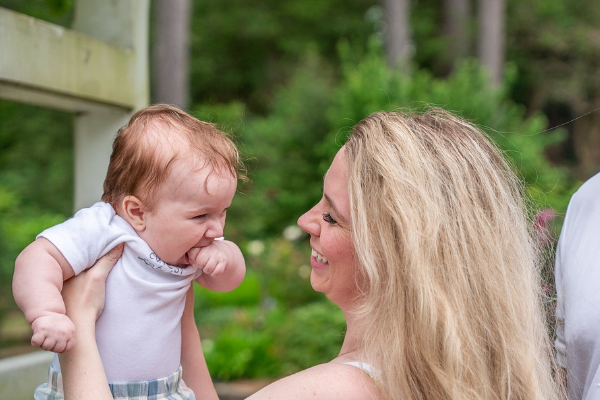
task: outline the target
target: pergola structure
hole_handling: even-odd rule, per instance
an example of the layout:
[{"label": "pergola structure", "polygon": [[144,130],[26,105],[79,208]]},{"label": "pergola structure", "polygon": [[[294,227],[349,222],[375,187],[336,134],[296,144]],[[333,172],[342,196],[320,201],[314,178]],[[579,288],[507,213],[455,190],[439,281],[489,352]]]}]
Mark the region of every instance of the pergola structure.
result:
[{"label": "pergola structure", "polygon": [[0,98],[74,113],[74,172],[74,206],[76,210],[98,201],[102,193],[102,185],[108,162],[115,133],[128,119],[133,112],[147,105],[149,100],[148,35],[149,0],[76,0],[73,28],[69,29],[4,9],[0,7]]},{"label": "pergola structure", "polygon": [[[149,0],[75,0],[75,15],[72,30],[4,9],[0,7],[0,98],[74,113],[74,210],[93,204],[101,198],[102,184],[109,160],[112,142],[118,129],[125,124],[132,113],[147,105],[149,100],[148,35]],[[38,352],[31,354],[0,360],[0,398],[30,399],[36,386],[45,381],[51,353]]]}]

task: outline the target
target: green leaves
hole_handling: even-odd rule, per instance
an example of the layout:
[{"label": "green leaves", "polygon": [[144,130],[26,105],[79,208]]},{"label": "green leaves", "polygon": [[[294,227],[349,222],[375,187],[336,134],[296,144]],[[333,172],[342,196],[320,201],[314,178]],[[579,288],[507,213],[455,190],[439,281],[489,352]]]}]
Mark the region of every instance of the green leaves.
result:
[{"label": "green leaves", "polygon": [[70,115],[4,101],[0,101],[0,119],[2,123],[0,131],[0,217],[0,316],[6,308],[14,307],[10,287],[16,256],[43,230],[66,219],[72,212],[73,175],[72,122]]},{"label": "green leaves", "polygon": [[367,57],[354,61],[344,53],[350,51],[342,47],[343,61],[343,76],[333,95],[332,106],[327,110],[330,129],[326,142],[331,158],[343,140],[339,132],[347,132],[353,123],[376,111],[407,108],[418,109],[430,104],[444,108],[464,117],[482,128],[498,145],[527,184],[528,190],[539,208],[552,207],[560,212],[564,211],[575,184],[568,175],[566,169],[551,165],[546,158],[545,151],[549,146],[565,139],[566,131],[562,129],[547,131],[545,117],[538,113],[527,116],[524,107],[512,101],[508,95],[508,88],[514,78],[514,69],[508,68],[505,86],[494,88],[489,86],[486,73],[475,60],[466,60],[457,65],[454,73],[447,78],[437,78],[425,69],[416,70],[411,76],[397,74],[387,69],[384,59],[377,48],[373,47]]}]

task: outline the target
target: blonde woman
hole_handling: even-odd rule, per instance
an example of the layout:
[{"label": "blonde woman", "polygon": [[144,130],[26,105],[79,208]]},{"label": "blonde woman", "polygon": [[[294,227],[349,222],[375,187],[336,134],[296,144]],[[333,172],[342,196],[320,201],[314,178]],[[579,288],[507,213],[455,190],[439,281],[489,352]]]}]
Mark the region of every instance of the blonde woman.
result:
[{"label": "blonde woman", "polygon": [[[271,399],[457,399],[554,399],[562,396],[552,377],[552,358],[540,300],[537,257],[519,181],[501,155],[480,130],[473,125],[440,109],[422,113],[375,112],[357,124],[325,175],[322,200],[299,219],[299,226],[311,235],[311,285],[340,307],[347,321],[347,331],[339,356],[327,363],[316,366],[273,383],[249,398],[254,400]],[[96,369],[83,375],[76,367],[85,354],[95,354],[92,324],[97,307],[79,297],[68,299],[85,330],[74,354],[67,354],[65,380],[75,393],[88,385],[102,386],[104,376]],[[202,358],[187,357],[184,372],[206,368]],[[190,323],[183,334],[198,347],[197,332]],[[88,285],[91,291],[102,285]],[[188,307],[184,320],[192,313]]]}]

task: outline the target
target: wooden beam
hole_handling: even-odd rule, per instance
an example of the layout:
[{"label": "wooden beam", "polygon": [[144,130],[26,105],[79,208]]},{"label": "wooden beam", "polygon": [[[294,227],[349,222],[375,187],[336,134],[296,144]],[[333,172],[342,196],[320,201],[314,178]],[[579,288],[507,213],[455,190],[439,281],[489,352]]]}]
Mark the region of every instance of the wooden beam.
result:
[{"label": "wooden beam", "polygon": [[140,101],[139,90],[135,87],[137,62],[134,52],[128,48],[116,46],[75,31],[5,9],[0,7],[0,98],[74,112],[91,111],[100,109],[131,110],[137,108]]}]

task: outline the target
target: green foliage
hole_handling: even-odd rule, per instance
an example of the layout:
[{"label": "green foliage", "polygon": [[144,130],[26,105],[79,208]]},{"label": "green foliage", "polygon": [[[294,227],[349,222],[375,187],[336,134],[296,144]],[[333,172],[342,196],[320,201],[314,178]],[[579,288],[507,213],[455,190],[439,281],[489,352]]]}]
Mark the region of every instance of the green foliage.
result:
[{"label": "green foliage", "polygon": [[296,244],[280,238],[275,237],[265,241],[265,249],[263,253],[256,254],[246,251],[247,268],[260,276],[261,284],[261,303],[281,306],[290,309],[321,299],[322,295],[312,290],[309,279],[311,268],[308,264],[310,256],[310,250],[307,244],[303,241]]},{"label": "green foliage", "polygon": [[0,7],[2,7],[62,26],[70,26],[73,15],[74,5],[74,0],[0,0]]},{"label": "green foliage", "polygon": [[196,308],[202,309],[222,307],[245,307],[249,305],[255,305],[260,303],[261,299],[261,278],[257,271],[249,269],[242,284],[233,291],[225,293],[206,290],[195,284],[195,304]]},{"label": "green foliage", "polygon": [[213,123],[222,131],[232,135],[237,131],[243,130],[245,105],[238,101],[234,101],[226,104],[210,104],[208,103],[195,105],[193,110],[190,111],[190,113],[201,120]]},{"label": "green foliage", "polygon": [[[410,76],[395,73],[386,68],[383,58],[374,47],[368,56],[359,60],[352,59],[349,47],[342,46],[341,53],[345,60],[343,64],[343,77],[335,92],[332,107],[327,110],[331,127],[329,135],[321,149],[331,158],[343,140],[339,132],[348,132],[352,125],[372,112],[381,110],[418,109],[432,105],[442,107],[466,118],[482,128],[499,146],[527,184],[529,193],[540,208],[552,207],[563,213],[574,186],[565,169],[550,165],[545,156],[545,148],[563,139],[566,132],[561,129],[545,132],[546,120],[540,113],[527,117],[524,107],[513,102],[508,97],[507,86],[496,88],[490,87],[485,73],[474,60],[467,60],[458,65],[454,73],[446,79],[436,78],[425,70],[417,70]],[[508,85],[514,79],[509,68],[506,79]]]},{"label": "green foliage", "polygon": [[63,215],[40,211],[36,214],[31,214],[19,207],[19,197],[17,193],[12,191],[0,182],[0,323],[4,314],[15,307],[14,301],[11,294],[11,284],[15,260],[18,254],[30,243],[34,240],[36,235],[43,230],[64,220]]},{"label": "green foliage", "polygon": [[72,148],[71,119],[69,115],[4,101],[0,101],[0,119],[2,123],[0,131],[0,191],[0,321],[3,312],[14,306],[10,286],[15,260],[17,256],[42,230],[63,220],[71,214],[72,202]]},{"label": "green foliage", "polygon": [[267,321],[266,325],[273,333],[273,338],[279,338],[274,343],[274,352],[276,362],[280,363],[281,371],[286,375],[308,368],[317,364],[329,361],[338,354],[342,344],[346,327],[343,313],[330,302],[317,302],[293,309],[290,313],[280,313],[278,321]]},{"label": "green foliage", "polygon": [[[269,345],[271,338],[265,333],[247,327],[243,330],[239,329],[241,325],[239,320],[233,320],[231,325],[225,328],[213,339],[207,339],[203,341],[203,350],[209,369],[212,373],[213,379],[222,380],[230,380],[242,378],[252,378],[272,376],[277,376],[279,372],[276,360],[269,353]],[[254,315],[248,315],[247,318],[254,318]]]},{"label": "green foliage", "polygon": [[310,52],[306,55],[304,64],[297,71],[288,84],[278,90],[272,108],[266,118],[248,114],[243,125],[237,133],[242,143],[241,149],[247,161],[251,183],[240,188],[241,195],[237,195],[229,214],[228,224],[236,224],[235,230],[244,238],[248,239],[281,234],[284,227],[295,224],[301,212],[309,209],[320,196],[320,186],[314,186],[322,179],[317,167],[323,160],[314,151],[314,147],[318,145],[327,132],[327,121],[323,110],[328,107],[333,86],[331,73],[315,53]]},{"label": "green foliage", "polygon": [[[329,302],[315,302],[290,310],[276,308],[267,310],[249,306],[244,308],[230,309],[225,308],[199,311],[197,317],[203,339],[203,349],[208,366],[215,379],[226,380],[243,378],[276,377],[293,373],[311,366],[328,361],[337,355],[342,344],[345,327],[345,321],[339,309]],[[213,330],[217,327],[219,335],[207,336],[205,330]]]},{"label": "green foliage", "polygon": [[254,303],[236,307],[223,306],[215,308],[196,307],[196,318],[203,341],[203,351],[213,377],[220,380],[228,380],[243,377],[271,376],[277,369],[276,365],[268,350],[272,338],[266,332],[261,329],[264,322],[264,314]]},{"label": "green foliage", "polygon": [[220,0],[194,2],[191,42],[191,53],[198,55],[191,60],[192,98],[201,103],[225,103],[242,98],[252,111],[263,114],[272,102],[272,96],[276,87],[286,83],[309,49],[324,57],[335,55],[336,42],[343,37],[354,43],[364,43],[373,32],[373,26],[365,21],[364,17],[367,10],[377,4],[377,0],[361,0],[349,2],[342,0],[323,1],[319,0],[289,1],[250,0],[242,2]]},{"label": "green foliage", "polygon": [[72,10],[74,5],[74,0],[45,0],[45,2],[48,7],[54,14],[59,14],[57,15],[63,14]]},{"label": "green foliage", "polygon": [[437,105],[464,117],[481,127],[500,147],[527,185],[527,189],[538,209],[551,207],[563,214],[576,183],[571,180],[564,168],[553,166],[546,160],[545,149],[564,139],[566,131],[560,129],[545,131],[546,121],[542,114],[526,115],[525,108],[509,100],[508,86],[515,78],[515,68],[507,68],[506,85],[498,88],[490,87],[485,73],[474,60],[466,60],[457,66],[454,73],[446,79],[436,78],[428,70],[416,69],[409,77],[387,69],[377,41],[373,41],[368,56],[357,57],[348,44],[340,45],[341,65],[341,76],[337,84],[321,66],[318,58],[300,67],[287,87],[276,93],[272,109],[266,117],[246,116],[246,122],[238,134],[243,144],[242,151],[250,160],[252,184],[242,189],[242,194],[237,196],[229,215],[228,227],[242,238],[249,239],[277,235],[287,226],[294,224],[299,216],[317,202],[321,195],[321,179],[334,155],[355,123],[372,112],[381,110],[414,109]]},{"label": "green foliage", "polygon": [[600,18],[600,8],[591,2],[583,0],[559,1],[530,0],[526,1],[512,0],[507,2],[507,12],[512,16],[506,20],[509,33],[507,37],[507,57],[515,63],[519,72],[510,97],[527,105],[529,110],[543,110],[550,120],[550,126],[563,125],[569,132],[569,140],[553,149],[553,159],[569,166],[582,179],[586,179],[600,170],[599,140],[600,124],[598,113],[600,90],[600,76],[598,72],[600,65],[600,39],[597,22]]},{"label": "green foliage", "polygon": [[73,149],[72,116],[68,114],[0,100],[0,119],[2,123],[0,131],[0,171],[0,184],[15,192],[19,200],[18,207],[37,212],[41,210],[68,215],[72,214],[73,172]]}]

